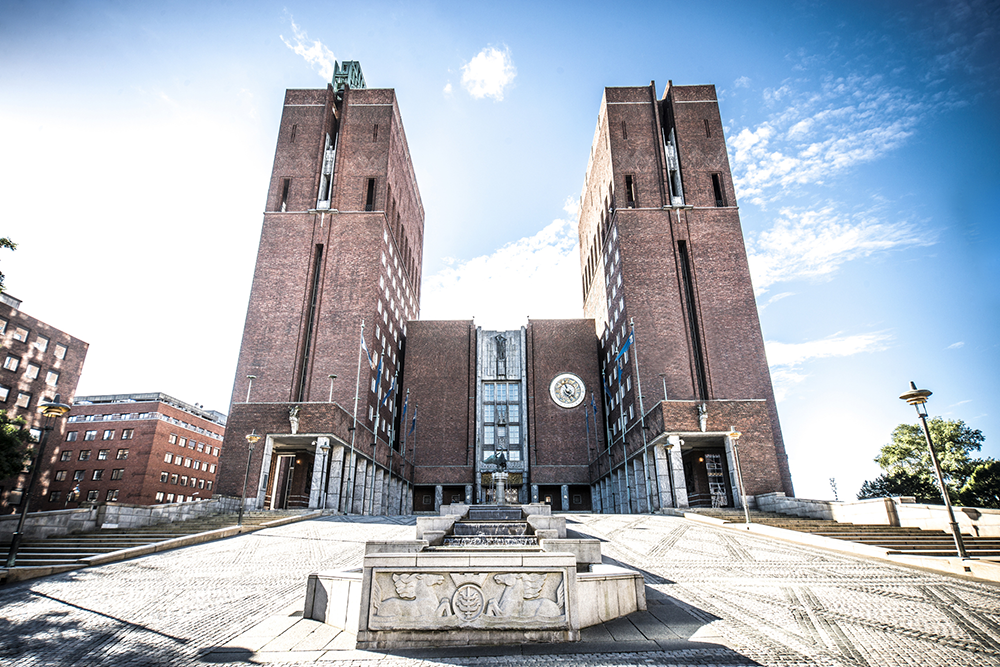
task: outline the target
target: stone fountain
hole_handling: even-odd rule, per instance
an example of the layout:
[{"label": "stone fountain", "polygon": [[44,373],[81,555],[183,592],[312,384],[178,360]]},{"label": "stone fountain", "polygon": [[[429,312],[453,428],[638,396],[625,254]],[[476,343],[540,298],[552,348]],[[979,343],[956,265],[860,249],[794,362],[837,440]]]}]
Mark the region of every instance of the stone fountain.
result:
[{"label": "stone fountain", "polygon": [[357,649],[379,649],[481,644],[509,644],[577,641],[581,629],[645,608],[644,582],[639,572],[602,564],[599,539],[567,539],[565,517],[551,515],[548,505],[514,506],[453,505],[441,507],[441,516],[417,517],[416,540],[367,542],[363,568],[310,574],[308,581],[304,615],[357,634]]}]

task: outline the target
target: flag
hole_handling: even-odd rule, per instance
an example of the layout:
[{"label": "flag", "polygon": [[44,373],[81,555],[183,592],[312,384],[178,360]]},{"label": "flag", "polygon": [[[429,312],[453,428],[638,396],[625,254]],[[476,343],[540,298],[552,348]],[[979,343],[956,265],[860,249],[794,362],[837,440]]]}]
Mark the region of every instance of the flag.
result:
[{"label": "flag", "polygon": [[[608,400],[608,404],[610,405],[612,401],[612,395],[609,387],[607,381],[606,374],[603,379],[602,383],[606,396]],[[595,416],[596,414],[596,408],[595,410]]]},{"label": "flag", "polygon": [[371,369],[374,370],[376,367],[374,362],[373,362],[371,354],[368,349],[363,335],[362,334],[361,342],[361,346],[366,356]]},{"label": "flag", "polygon": [[584,414],[587,435],[588,441],[589,439],[590,434],[589,423],[589,413],[585,410]]},{"label": "flag", "polygon": [[394,376],[392,382],[388,391],[380,404],[383,406],[385,405],[391,396],[395,389],[396,383],[396,376]]},{"label": "flag", "polygon": [[409,433],[411,436],[415,428],[417,416],[417,413],[419,405],[416,403],[412,419],[411,426]]},{"label": "flag", "polygon": [[[380,386],[381,380],[381,375],[382,363],[384,359],[384,355],[383,358],[379,358],[378,366],[376,370],[376,388]],[[377,354],[376,352],[376,356],[378,356]]]},{"label": "flag", "polygon": [[620,349],[615,358],[616,361],[618,361],[631,345],[633,342],[634,332],[629,334],[621,349]]},{"label": "flag", "polygon": [[595,420],[595,428],[596,428],[598,412],[597,411],[596,402],[595,397],[593,391],[592,393],[592,407]]},{"label": "flag", "polygon": [[409,389],[405,396],[404,400],[404,404],[401,413],[400,423],[404,426],[402,427],[405,428],[405,421],[407,410],[408,405]]}]

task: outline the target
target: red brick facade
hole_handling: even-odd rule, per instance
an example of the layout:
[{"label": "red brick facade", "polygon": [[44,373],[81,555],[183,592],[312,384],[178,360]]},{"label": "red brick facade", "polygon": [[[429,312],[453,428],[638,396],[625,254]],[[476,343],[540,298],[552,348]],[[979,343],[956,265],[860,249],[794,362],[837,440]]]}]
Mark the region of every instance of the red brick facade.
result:
[{"label": "red brick facade", "polygon": [[[68,404],[73,400],[88,348],[88,344],[22,312],[19,301],[7,295],[2,295],[0,306],[0,407],[11,417],[22,417],[39,438],[45,419],[39,411],[39,403],[53,400],[58,393],[62,402]],[[65,419],[53,419],[42,466],[30,505],[33,512],[44,508],[39,501],[47,495],[51,479],[51,467],[57,459],[57,453],[54,446],[63,439],[65,431]],[[0,514],[9,514],[19,511],[21,490],[27,488],[29,475],[25,473],[15,477],[0,481]]]}]

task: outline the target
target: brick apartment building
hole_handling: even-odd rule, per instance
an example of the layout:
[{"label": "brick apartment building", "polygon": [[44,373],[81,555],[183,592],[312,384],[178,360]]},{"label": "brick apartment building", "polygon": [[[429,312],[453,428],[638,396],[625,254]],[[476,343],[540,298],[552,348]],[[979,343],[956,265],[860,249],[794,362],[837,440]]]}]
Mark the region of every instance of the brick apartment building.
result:
[{"label": "brick apartment building", "polygon": [[[23,417],[36,439],[40,438],[45,418],[39,411],[39,403],[53,400],[58,393],[63,402],[69,403],[75,393],[88,348],[87,343],[32,317],[21,311],[21,301],[5,293],[0,293],[0,356],[2,363],[0,370],[0,409],[5,410],[10,417]],[[51,476],[47,471],[56,460],[53,444],[62,440],[66,419],[54,419],[44,458],[42,472],[34,489],[31,508],[38,510],[38,500],[46,495]],[[30,474],[23,473],[12,478],[0,480],[0,514],[12,514],[19,510]]]},{"label": "brick apartment building", "polygon": [[[496,472],[507,472],[506,500],[550,503],[557,509],[629,512],[702,505],[740,505],[732,426],[742,433],[738,446],[747,493],[793,492],[766,361],[714,86],[668,86],[658,99],[654,87],[605,88],[579,208],[583,319],[529,321],[517,330],[485,331],[470,321],[420,321],[418,315],[424,215],[393,90],[366,88],[357,62],[347,62],[325,90],[287,90],[221,465],[219,492],[239,496],[249,458],[248,506],[257,507],[326,507],[356,513],[431,511],[446,502],[492,502]],[[253,431],[266,437],[249,453],[244,436]]]},{"label": "brick apartment building", "polygon": [[66,421],[65,431],[57,442],[50,438],[53,460],[47,492],[32,508],[39,510],[54,510],[89,503],[118,502],[132,504],[149,504],[179,502],[212,498],[218,469],[218,461],[225,429],[225,415],[189,404],[162,393],[78,396]]}]

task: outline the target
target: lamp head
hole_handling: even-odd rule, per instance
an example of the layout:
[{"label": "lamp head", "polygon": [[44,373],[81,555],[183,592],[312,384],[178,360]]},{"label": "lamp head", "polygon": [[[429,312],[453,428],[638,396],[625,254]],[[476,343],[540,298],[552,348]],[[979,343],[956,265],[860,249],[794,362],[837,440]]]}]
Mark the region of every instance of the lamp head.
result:
[{"label": "lamp head", "polygon": [[57,393],[51,401],[42,402],[39,406],[39,410],[47,417],[52,418],[57,418],[62,416],[69,412],[71,408],[69,405],[65,404],[60,401],[60,395]]},{"label": "lamp head", "polygon": [[741,437],[741,433],[735,429],[736,428],[731,425],[730,430],[727,434],[728,437],[733,440],[737,440]]},{"label": "lamp head", "polygon": [[910,390],[900,395],[899,398],[914,406],[920,416],[926,416],[927,412],[925,407],[928,397],[932,395],[931,391],[924,389],[917,389],[915,383],[910,381]]},{"label": "lamp head", "polygon": [[245,437],[248,443],[249,448],[252,450],[255,445],[261,438],[261,436],[255,433],[255,428],[251,434],[247,434]]}]

